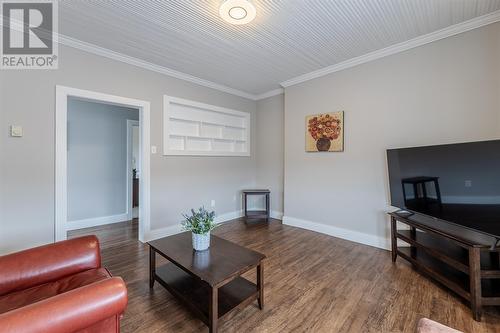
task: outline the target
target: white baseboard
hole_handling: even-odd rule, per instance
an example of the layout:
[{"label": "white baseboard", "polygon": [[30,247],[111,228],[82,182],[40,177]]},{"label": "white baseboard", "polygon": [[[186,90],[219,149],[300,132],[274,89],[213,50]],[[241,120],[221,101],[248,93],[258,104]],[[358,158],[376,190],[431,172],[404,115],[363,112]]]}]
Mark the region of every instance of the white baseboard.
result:
[{"label": "white baseboard", "polygon": [[215,216],[215,222],[217,223],[221,223],[225,222],[242,217],[243,215],[243,211],[239,210],[239,211],[230,212]]},{"label": "white baseboard", "polygon": [[[173,235],[182,232],[180,222],[179,224],[158,229],[151,230],[145,237],[146,241],[149,241]],[[215,223],[221,223],[228,222],[239,218],[244,216],[244,212],[242,210],[238,211],[234,211],[215,216]],[[276,211],[270,211],[271,218],[282,219],[284,213]]]},{"label": "white baseboard", "polygon": [[[157,229],[152,230],[147,234],[145,236],[146,241],[149,241],[169,236],[182,232],[180,223],[175,225]],[[243,211],[233,211],[235,212],[230,212],[215,216],[215,222],[220,223],[227,222],[239,218],[243,216]]]},{"label": "white baseboard", "polygon": [[283,212],[282,212],[271,210],[270,215],[271,218],[281,220],[283,219]]},{"label": "white baseboard", "polygon": [[120,214],[109,216],[100,217],[85,219],[70,221],[67,222],[67,230],[73,230],[103,225],[121,222],[128,221],[129,219],[127,212],[122,214]]},{"label": "white baseboard", "polygon": [[342,228],[332,226],[310,221],[295,218],[287,216],[283,216],[283,224],[314,231],[336,237],[355,242],[387,250],[390,249],[390,240],[383,237],[376,236]]},{"label": "white baseboard", "polygon": [[149,231],[145,236],[145,241],[149,241],[161,238],[166,237],[177,234],[181,232],[182,232],[180,223],[178,224],[158,229],[154,229]]}]

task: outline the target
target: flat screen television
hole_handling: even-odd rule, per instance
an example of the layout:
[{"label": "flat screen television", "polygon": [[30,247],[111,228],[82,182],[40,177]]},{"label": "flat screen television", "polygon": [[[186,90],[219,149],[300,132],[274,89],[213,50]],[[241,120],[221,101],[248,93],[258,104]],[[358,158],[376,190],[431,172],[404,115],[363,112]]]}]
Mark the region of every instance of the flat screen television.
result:
[{"label": "flat screen television", "polygon": [[500,238],[500,140],[416,147],[387,150],[391,205],[398,208],[414,213],[422,214],[469,228]]}]

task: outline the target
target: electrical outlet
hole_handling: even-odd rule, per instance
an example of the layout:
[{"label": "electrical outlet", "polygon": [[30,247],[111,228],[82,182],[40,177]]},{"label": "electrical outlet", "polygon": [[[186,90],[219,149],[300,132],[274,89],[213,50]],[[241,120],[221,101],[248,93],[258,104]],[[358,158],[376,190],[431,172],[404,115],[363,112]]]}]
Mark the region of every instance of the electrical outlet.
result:
[{"label": "electrical outlet", "polygon": [[211,207],[215,207],[215,200],[211,200]]},{"label": "electrical outlet", "polygon": [[10,127],[10,136],[13,137],[22,137],[23,135],[23,128],[21,126],[17,126],[13,125],[11,126]]}]

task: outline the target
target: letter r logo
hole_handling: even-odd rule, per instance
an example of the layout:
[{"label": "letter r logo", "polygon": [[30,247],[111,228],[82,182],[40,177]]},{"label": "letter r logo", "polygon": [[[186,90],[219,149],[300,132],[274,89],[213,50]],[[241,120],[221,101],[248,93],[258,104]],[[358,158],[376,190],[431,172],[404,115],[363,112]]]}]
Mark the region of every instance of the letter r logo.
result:
[{"label": "letter r logo", "polygon": [[53,33],[53,18],[52,3],[39,3],[5,2],[2,4],[3,24],[2,38],[3,44],[3,54],[52,54],[53,44],[52,31]]}]

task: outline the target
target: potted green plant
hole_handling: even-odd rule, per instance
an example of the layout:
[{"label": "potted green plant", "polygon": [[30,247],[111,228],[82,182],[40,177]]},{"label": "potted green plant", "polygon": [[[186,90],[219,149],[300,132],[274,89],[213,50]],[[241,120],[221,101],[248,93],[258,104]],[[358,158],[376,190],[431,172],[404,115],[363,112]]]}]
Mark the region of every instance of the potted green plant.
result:
[{"label": "potted green plant", "polygon": [[192,243],[194,250],[198,251],[202,251],[208,249],[210,245],[210,231],[217,227],[219,225],[214,222],[215,215],[214,211],[209,212],[203,206],[196,211],[193,209],[191,209],[191,215],[183,214],[185,220],[181,223],[183,230],[190,231],[192,232]]}]

